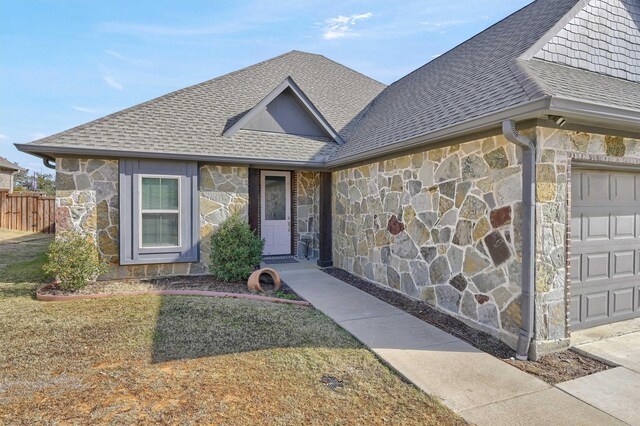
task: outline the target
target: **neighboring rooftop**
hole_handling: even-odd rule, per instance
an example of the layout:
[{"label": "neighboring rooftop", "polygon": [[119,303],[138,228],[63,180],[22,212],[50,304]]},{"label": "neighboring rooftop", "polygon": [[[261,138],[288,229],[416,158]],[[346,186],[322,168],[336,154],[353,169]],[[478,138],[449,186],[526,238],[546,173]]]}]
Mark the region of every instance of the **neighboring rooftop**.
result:
[{"label": "neighboring rooftop", "polygon": [[25,169],[12,162],[3,157],[0,157],[0,169],[5,169],[17,171],[21,171]]}]

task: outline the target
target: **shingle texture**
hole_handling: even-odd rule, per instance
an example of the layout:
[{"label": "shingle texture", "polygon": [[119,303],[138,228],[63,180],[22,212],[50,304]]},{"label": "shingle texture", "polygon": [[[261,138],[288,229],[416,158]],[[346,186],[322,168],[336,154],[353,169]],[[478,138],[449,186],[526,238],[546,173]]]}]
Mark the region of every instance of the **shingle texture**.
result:
[{"label": "shingle texture", "polygon": [[516,59],[534,44],[576,5],[577,0],[538,0],[450,51],[394,83],[384,90],[361,117],[351,135],[350,140],[335,153],[334,158],[339,159],[348,157],[370,149],[378,148],[424,134],[476,117],[525,102],[540,96],[540,88],[527,79],[516,65]]},{"label": "shingle texture", "polygon": [[180,90],[64,132],[33,142],[37,145],[150,152],[176,153],[254,159],[314,162],[323,162],[338,145],[333,140],[272,133],[241,131],[229,138],[222,136],[223,131],[256,105],[289,75],[294,80],[334,129],[339,132],[386,86],[322,56],[296,51],[292,52],[206,82]]},{"label": "shingle texture", "polygon": [[4,157],[0,157],[0,169],[5,169],[19,171],[19,170],[23,170],[21,167],[16,164],[9,161],[5,158]]},{"label": "shingle texture", "polygon": [[640,82],[640,3],[636,0],[592,0],[555,36],[545,44],[535,57],[539,59],[562,64],[636,82]]}]

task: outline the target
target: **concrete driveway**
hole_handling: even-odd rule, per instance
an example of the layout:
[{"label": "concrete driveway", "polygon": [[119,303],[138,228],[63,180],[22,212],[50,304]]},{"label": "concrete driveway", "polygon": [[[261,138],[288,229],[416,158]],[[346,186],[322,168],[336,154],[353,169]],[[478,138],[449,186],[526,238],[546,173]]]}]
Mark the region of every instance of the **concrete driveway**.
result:
[{"label": "concrete driveway", "polygon": [[572,340],[575,349],[592,357],[617,367],[602,372],[556,385],[557,387],[575,397],[629,424],[640,425],[640,318],[572,333]]}]

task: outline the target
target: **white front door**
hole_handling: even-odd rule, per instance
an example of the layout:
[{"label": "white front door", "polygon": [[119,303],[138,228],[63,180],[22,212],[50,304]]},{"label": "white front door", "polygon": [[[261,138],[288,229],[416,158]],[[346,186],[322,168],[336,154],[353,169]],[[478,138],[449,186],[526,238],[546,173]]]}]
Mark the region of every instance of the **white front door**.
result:
[{"label": "white front door", "polygon": [[265,240],[264,255],[287,255],[291,254],[291,184],[291,172],[261,171],[261,236]]}]

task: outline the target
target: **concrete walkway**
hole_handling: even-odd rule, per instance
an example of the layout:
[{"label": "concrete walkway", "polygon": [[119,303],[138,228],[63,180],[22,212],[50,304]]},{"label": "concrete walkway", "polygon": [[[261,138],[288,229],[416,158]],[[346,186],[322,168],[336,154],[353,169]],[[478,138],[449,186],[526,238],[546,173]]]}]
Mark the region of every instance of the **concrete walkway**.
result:
[{"label": "concrete walkway", "polygon": [[532,424],[577,425],[625,424],[600,410],[477,349],[465,342],[317,269],[312,263],[268,265],[277,270],[290,287],[366,345],[388,365],[425,392],[438,398],[446,405],[471,422],[481,425],[525,425]]}]

